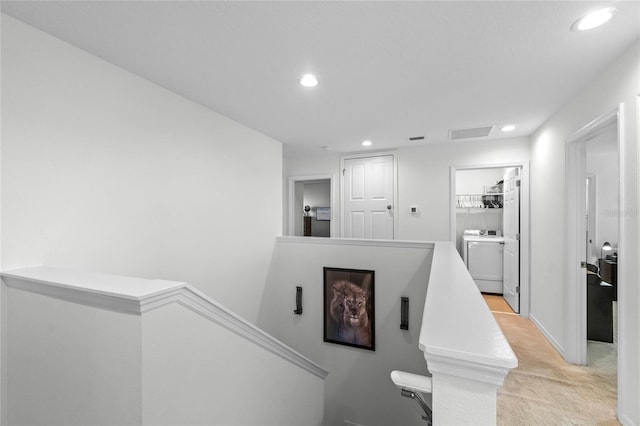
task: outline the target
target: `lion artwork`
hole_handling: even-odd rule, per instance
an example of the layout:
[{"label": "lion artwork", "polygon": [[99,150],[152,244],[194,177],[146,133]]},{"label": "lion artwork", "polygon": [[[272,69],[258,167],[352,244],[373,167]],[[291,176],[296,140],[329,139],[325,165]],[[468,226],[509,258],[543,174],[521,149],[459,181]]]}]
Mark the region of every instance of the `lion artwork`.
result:
[{"label": "lion artwork", "polygon": [[337,338],[343,342],[366,346],[371,346],[371,330],[367,310],[367,304],[368,292],[359,287],[351,282],[342,280],[334,283],[332,289],[333,296],[330,305],[330,315],[334,320],[337,327],[336,332]]}]

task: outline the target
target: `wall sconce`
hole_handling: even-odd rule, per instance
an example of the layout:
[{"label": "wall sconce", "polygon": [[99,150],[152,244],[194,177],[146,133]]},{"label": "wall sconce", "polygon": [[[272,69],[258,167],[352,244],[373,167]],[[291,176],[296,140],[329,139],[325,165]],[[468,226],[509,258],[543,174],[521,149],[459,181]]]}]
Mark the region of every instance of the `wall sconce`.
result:
[{"label": "wall sconce", "polygon": [[404,330],[408,330],[409,328],[409,298],[407,297],[401,297],[401,320],[400,329]]},{"label": "wall sconce", "polygon": [[296,288],[296,308],[293,312],[297,315],[301,315],[302,313],[302,287],[298,286]]},{"label": "wall sconce", "polygon": [[612,247],[609,242],[604,242],[601,249],[601,259],[605,259],[604,258],[603,252],[606,251],[611,251],[612,249]]}]

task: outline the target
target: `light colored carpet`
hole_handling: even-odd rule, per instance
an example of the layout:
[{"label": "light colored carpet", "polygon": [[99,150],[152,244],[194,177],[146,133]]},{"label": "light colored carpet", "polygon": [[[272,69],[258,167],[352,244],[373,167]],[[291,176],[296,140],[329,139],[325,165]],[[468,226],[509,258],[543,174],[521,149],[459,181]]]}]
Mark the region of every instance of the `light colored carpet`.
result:
[{"label": "light colored carpet", "polygon": [[567,363],[539,331],[532,322],[517,315],[494,312],[494,316],[518,358],[519,366],[510,372],[498,394],[497,416],[499,425],[619,425],[616,416],[616,379],[615,362],[612,369],[612,346],[605,347],[595,342],[589,342],[590,347],[597,346],[600,350],[599,355],[590,349],[590,366],[578,366]]}]

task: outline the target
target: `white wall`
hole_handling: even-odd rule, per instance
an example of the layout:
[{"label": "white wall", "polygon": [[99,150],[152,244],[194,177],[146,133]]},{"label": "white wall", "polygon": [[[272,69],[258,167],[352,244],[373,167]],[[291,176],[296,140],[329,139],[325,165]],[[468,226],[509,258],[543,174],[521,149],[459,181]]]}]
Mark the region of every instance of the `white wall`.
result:
[{"label": "white wall", "polygon": [[[293,243],[286,238],[277,242],[257,325],[303,354],[309,357],[329,371],[325,385],[325,412],[323,424],[338,425],[348,421],[370,426],[383,425],[421,424],[420,415],[413,401],[402,397],[390,379],[390,371],[397,369],[424,375],[428,374],[423,354],[417,346],[433,249],[360,245],[355,241],[336,241],[332,239],[310,239],[298,238]],[[323,266],[343,268],[374,270],[376,352],[323,342]],[[409,331],[400,330],[400,296],[410,297]],[[303,288],[302,304],[303,315],[294,315],[296,285]]]},{"label": "white wall", "polygon": [[324,391],[324,380],[318,377],[227,329],[176,303],[143,314],[142,322],[142,369],[143,425],[318,425],[322,424]]},{"label": "white wall", "polygon": [[501,168],[490,168],[486,169],[459,170],[456,174],[456,194],[480,194],[484,193],[485,187],[495,185],[499,181],[503,180],[503,178],[507,169]]},{"label": "white wall", "polygon": [[[640,275],[638,243],[639,237],[638,171],[640,164],[638,148],[638,124],[637,95],[640,89],[640,46],[636,42],[630,49],[610,66],[596,79],[585,87],[532,136],[531,187],[532,266],[531,271],[531,316],[562,351],[566,344],[564,279],[567,260],[564,255],[565,167],[565,141],[579,129],[601,115],[613,111],[622,103],[624,110],[622,129],[623,142],[620,148],[620,204],[617,212],[621,227],[619,258],[619,342],[620,360],[619,401],[623,409],[619,415],[624,424],[640,424],[640,374],[639,370],[640,326],[638,311],[640,300],[637,283]],[[548,247],[558,247],[552,251]]]},{"label": "white wall", "polygon": [[618,217],[617,213],[619,199],[618,188],[618,177],[619,173],[618,162],[618,151],[589,155],[589,148],[587,148],[587,161],[586,168],[587,172],[595,175],[595,238],[593,246],[597,256],[600,257],[601,253],[601,248],[604,242],[608,241],[614,248],[618,248]]},{"label": "white wall", "polygon": [[41,264],[145,277],[187,281],[248,319],[254,322],[273,247],[274,238],[281,233],[282,199],[282,144],[13,19],[2,14],[2,265],[2,269]]},{"label": "white wall", "polygon": [[[396,150],[398,169],[398,196],[399,206],[395,209],[399,223],[399,236],[395,239],[428,241],[441,240],[449,240],[450,200],[450,167],[497,165],[529,162],[529,138],[517,138],[508,140],[460,142],[444,144],[426,145]],[[299,157],[285,158],[285,177],[308,174],[339,174],[340,154],[333,154],[316,157]],[[421,212],[415,216],[409,213],[409,206],[418,206]]]},{"label": "white wall", "polygon": [[140,373],[142,355],[140,343],[141,328],[140,317],[81,305],[13,288],[5,288],[5,297],[9,302],[4,310],[3,337],[7,340],[3,362],[9,364],[2,381],[6,388],[3,425],[124,425],[141,424],[142,387]]}]

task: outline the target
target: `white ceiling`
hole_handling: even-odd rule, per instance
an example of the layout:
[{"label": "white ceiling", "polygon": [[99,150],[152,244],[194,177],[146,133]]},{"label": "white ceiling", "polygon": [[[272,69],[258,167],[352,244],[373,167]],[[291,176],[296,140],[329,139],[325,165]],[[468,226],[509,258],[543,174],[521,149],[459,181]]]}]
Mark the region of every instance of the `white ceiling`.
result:
[{"label": "white ceiling", "polygon": [[[155,1],[2,1],[2,11],[151,81],[285,143],[285,155],[321,154],[324,146],[331,146],[335,152],[363,151],[359,143],[366,138],[373,141],[372,149],[386,149],[414,144],[447,142],[448,130],[490,125],[498,126],[489,136],[478,140],[529,135],[636,40],[640,37],[640,1],[613,1],[619,13],[605,26],[582,34],[570,31],[573,22],[592,9],[612,2],[562,1],[341,2]],[[299,77],[309,71],[317,74],[321,85],[311,90],[298,85]],[[519,127],[512,133],[502,135],[498,127],[512,122]],[[423,142],[408,142],[412,136],[426,136]]]}]

